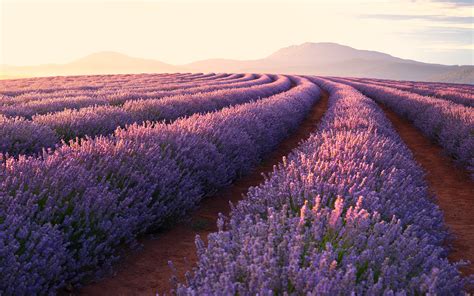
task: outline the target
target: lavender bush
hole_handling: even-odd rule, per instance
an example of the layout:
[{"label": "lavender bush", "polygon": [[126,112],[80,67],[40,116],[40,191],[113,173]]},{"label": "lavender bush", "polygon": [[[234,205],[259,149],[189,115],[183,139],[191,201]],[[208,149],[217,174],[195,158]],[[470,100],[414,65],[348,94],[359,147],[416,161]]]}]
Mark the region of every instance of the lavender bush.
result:
[{"label": "lavender bush", "polygon": [[6,116],[12,117],[19,116],[27,118],[31,118],[33,115],[40,114],[51,113],[61,111],[65,109],[78,109],[94,105],[105,105],[109,102],[103,98],[97,97],[90,97],[81,95],[83,96],[67,97],[58,98],[50,99],[46,99],[30,101],[26,103],[20,105],[0,106],[0,113]]},{"label": "lavender bush", "polygon": [[206,82],[206,85],[201,86],[193,81],[187,88],[181,84],[175,85],[174,89],[162,90],[163,86],[159,85],[156,89],[152,88],[147,84],[139,89],[135,88],[112,93],[108,92],[105,94],[108,100],[111,105],[122,105],[126,102],[132,100],[158,99],[166,97],[188,95],[196,93],[205,93],[218,91],[226,89],[233,89],[244,88],[271,83],[274,79],[268,75],[262,75],[259,77],[251,80],[239,81],[238,82],[228,81],[212,83]]},{"label": "lavender bush", "polygon": [[[1,151],[15,155],[22,153],[29,154],[39,152],[43,147],[47,148],[59,144],[60,140],[68,141],[72,139],[88,136],[106,135],[111,133],[118,127],[123,127],[134,122],[172,120],[197,113],[214,111],[225,107],[239,104],[266,97],[288,90],[291,83],[287,77],[279,76],[275,81],[267,84],[256,85],[242,89],[227,89],[205,93],[199,93],[182,96],[176,96],[160,99],[139,100],[126,103],[123,107],[107,106],[99,106],[83,108],[78,110],[68,109],[61,112],[42,115],[34,115],[32,121],[20,119],[3,119],[2,124],[7,135],[0,140]],[[31,132],[24,131],[27,125],[32,127]],[[37,135],[31,137],[32,131],[37,128]],[[47,134],[52,130],[56,133],[51,135]]]},{"label": "lavender bush", "polygon": [[250,86],[244,89],[237,89],[219,90],[214,92],[204,93],[196,93],[180,96],[176,96],[159,99],[151,99],[127,101],[123,106],[123,109],[134,115],[137,121],[145,121],[172,120],[184,116],[188,116],[196,113],[207,112],[223,108],[223,107],[246,102],[271,95],[288,90],[292,84],[286,76],[279,76],[274,82],[266,84]]},{"label": "lavender bush", "polygon": [[474,112],[472,112],[472,107],[468,107],[450,102],[445,100],[422,96],[420,95],[387,87],[364,83],[360,83],[342,79],[335,79],[354,87],[368,96],[386,105],[398,114],[411,120],[418,129],[429,138],[439,143],[444,149],[447,154],[451,156],[460,164],[470,171],[472,177],[474,180],[474,171],[470,170],[469,164],[474,158]]},{"label": "lavender bush", "polygon": [[155,84],[180,83],[186,83],[194,81],[198,83],[206,80],[215,78],[217,75],[213,73],[204,74],[202,73],[176,73],[174,74],[130,74],[108,75],[92,75],[47,77],[18,79],[4,80],[0,81],[0,94],[11,97],[21,96],[29,93],[44,94],[52,94],[63,91],[89,91],[100,90],[101,88],[112,89],[119,89],[139,86],[143,84],[147,84],[151,85]]},{"label": "lavender bush", "polygon": [[179,295],[412,295],[420,294],[461,295],[464,283],[455,265],[448,262],[442,243],[447,235],[440,210],[433,202],[423,178],[423,173],[408,150],[375,103],[350,87],[316,78],[311,79],[330,92],[330,106],[317,130],[278,166],[262,185],[250,189],[246,198],[233,207],[229,220],[218,219],[219,232],[209,234],[207,247],[198,236],[196,242],[199,261],[193,273],[187,273],[187,284],[179,284],[175,292]]},{"label": "lavender bush", "polygon": [[381,80],[375,79],[352,79],[355,81],[368,83],[395,88],[401,90],[416,93],[425,96],[430,96],[450,101],[470,107],[474,107],[474,87],[467,85],[455,85],[444,83],[430,83],[424,82],[402,81]]},{"label": "lavender bush", "polygon": [[[213,80],[194,79],[186,82],[175,81],[171,82],[159,81],[154,81],[135,79],[129,81],[134,83],[128,85],[125,81],[113,80],[100,87],[82,87],[50,89],[41,91],[36,89],[32,92],[22,93],[12,97],[0,101],[0,113],[9,116],[19,116],[30,117],[35,114],[42,114],[50,112],[56,112],[68,108],[77,109],[95,105],[104,105],[108,104],[117,105],[122,105],[126,100],[142,98],[156,98],[175,95],[181,95],[196,92],[210,92],[219,89],[246,87],[270,82],[273,80],[267,75],[246,74],[234,76],[234,79],[228,80],[223,80],[217,75],[205,78]],[[115,84],[120,81],[122,84]]]},{"label": "lavender bush", "polygon": [[49,148],[54,146],[59,141],[54,131],[48,127],[18,117],[12,118],[7,118],[0,115],[0,153],[16,156],[20,154],[30,154],[39,152],[44,148]]},{"label": "lavender bush", "polygon": [[57,288],[72,284],[79,284],[83,278],[96,275],[98,271],[106,270],[115,259],[117,247],[134,241],[138,235],[163,224],[171,217],[180,217],[196,205],[202,197],[227,184],[239,175],[249,171],[265,154],[298,126],[319,96],[319,88],[308,80],[292,76],[295,87],[288,91],[258,101],[224,109],[218,112],[193,116],[168,125],[160,123],[139,125],[135,124],[125,129],[118,129],[112,137],[86,138],[58,148],[52,153],[44,153],[42,157],[2,158],[0,169],[0,273],[0,290],[7,294],[54,294]]},{"label": "lavender bush", "polygon": [[220,109],[224,107],[243,103],[263,97],[267,97],[286,90],[290,88],[290,80],[284,76],[280,76],[277,80],[271,83],[240,89],[223,90],[212,92],[191,94],[184,96],[133,101],[127,102],[123,107],[107,106],[90,107],[77,110],[67,110],[57,113],[33,116],[33,122],[49,127],[55,131],[61,139],[66,141],[79,137],[111,134],[117,127],[121,127],[134,122],[170,120],[200,112],[208,112]]}]

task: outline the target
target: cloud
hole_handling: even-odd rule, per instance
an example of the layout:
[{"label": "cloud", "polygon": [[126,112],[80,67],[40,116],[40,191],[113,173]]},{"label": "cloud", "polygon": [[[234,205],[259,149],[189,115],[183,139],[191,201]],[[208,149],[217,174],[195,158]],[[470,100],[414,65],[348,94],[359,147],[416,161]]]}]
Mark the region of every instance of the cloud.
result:
[{"label": "cloud", "polygon": [[462,28],[451,28],[431,26],[430,27],[424,28],[420,30],[416,33],[417,38],[430,38],[438,41],[438,43],[454,44],[463,45],[471,45],[473,41],[472,29]]},{"label": "cloud", "polygon": [[474,1],[472,0],[433,0],[433,2],[445,3],[452,4],[458,6],[474,6]]},{"label": "cloud", "polygon": [[432,62],[448,64],[473,65],[474,61],[473,59],[474,55],[473,39],[472,30],[467,28],[458,28],[435,26],[427,26],[429,27],[414,28],[408,32],[398,33],[399,38],[400,37],[415,48],[419,59]]},{"label": "cloud", "polygon": [[426,49],[430,49],[438,51],[441,50],[445,50],[462,52],[467,55],[468,52],[471,57],[471,61],[474,55],[473,38],[471,30],[463,28],[451,28],[431,26],[430,27],[422,28],[410,32],[400,33],[398,34],[407,40],[415,40],[419,43],[418,47],[422,47]]},{"label": "cloud", "polygon": [[435,22],[439,22],[455,24],[474,24],[474,17],[470,16],[454,16],[432,15],[413,15],[391,14],[365,14],[360,16],[369,19],[378,19],[399,21],[408,20],[426,20]]}]

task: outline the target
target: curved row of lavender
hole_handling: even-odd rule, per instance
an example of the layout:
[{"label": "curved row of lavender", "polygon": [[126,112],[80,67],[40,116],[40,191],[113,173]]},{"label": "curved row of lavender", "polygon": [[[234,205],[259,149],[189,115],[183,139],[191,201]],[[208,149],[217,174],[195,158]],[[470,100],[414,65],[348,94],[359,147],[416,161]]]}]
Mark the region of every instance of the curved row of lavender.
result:
[{"label": "curved row of lavender", "polygon": [[330,78],[333,80],[345,83],[354,87],[366,95],[385,105],[398,114],[412,121],[417,128],[427,137],[437,142],[443,147],[445,152],[456,160],[459,164],[463,166],[471,173],[471,176],[474,180],[474,115],[473,108],[465,106],[448,101],[420,95],[387,87],[366,83],[360,83],[343,79]]},{"label": "curved row of lavender", "polygon": [[6,96],[18,96],[23,94],[32,92],[37,93],[52,93],[65,90],[93,90],[105,87],[111,87],[132,86],[137,83],[169,83],[197,81],[212,79],[217,76],[221,76],[220,74],[210,73],[206,74],[200,73],[176,73],[172,74],[124,74],[102,75],[61,76],[28,78],[5,80],[0,80],[1,89],[0,94]]},{"label": "curved row of lavender", "polygon": [[474,86],[464,88],[457,86],[451,86],[448,84],[442,84],[438,87],[432,85],[432,83],[404,81],[395,81],[364,78],[352,78],[354,79],[345,78],[350,80],[363,83],[367,83],[390,87],[419,94],[425,96],[429,96],[447,100],[470,107],[474,107]]},{"label": "curved row of lavender", "polygon": [[[0,105],[4,115],[13,116],[17,115],[26,116],[30,115],[26,110],[22,111],[26,114],[20,114],[20,110],[15,112],[13,106],[27,105],[22,108],[26,108],[30,103],[32,108],[41,101],[50,100],[58,105],[61,99],[80,97],[77,100],[88,98],[90,100],[94,99],[98,100],[98,104],[102,103],[108,97],[117,97],[129,95],[133,92],[138,93],[144,93],[154,91],[176,90],[178,88],[188,88],[216,84],[223,84],[243,82],[259,78],[253,74],[226,74],[225,77],[211,73],[213,75],[193,76],[188,79],[181,78],[179,74],[174,74],[169,77],[165,77],[161,74],[155,74],[144,76],[146,74],[120,75],[80,76],[51,77],[55,79],[39,78],[35,78],[16,80],[4,80],[0,81]],[[31,81],[31,85],[36,87],[25,84],[24,80]],[[58,86],[58,80],[64,83],[64,86]],[[38,105],[39,111],[43,111]],[[226,79],[232,77],[231,81]]]},{"label": "curved row of lavender", "polygon": [[367,79],[372,81],[383,82],[397,82],[395,83],[401,82],[407,85],[416,86],[419,84],[423,84],[423,87],[426,87],[431,88],[437,90],[449,89],[452,90],[456,89],[457,90],[462,90],[467,92],[470,91],[470,92],[474,91],[474,85],[470,84],[451,83],[443,82],[412,81],[396,80],[385,79],[371,78],[356,78],[359,79]]},{"label": "curved row of lavender", "polygon": [[127,98],[123,106],[103,106],[84,108],[77,110],[65,110],[57,113],[34,116],[32,121],[48,126],[54,130],[61,139],[67,140],[79,137],[110,133],[117,127],[135,122],[148,121],[172,120],[183,116],[187,116],[199,112],[208,112],[231,105],[269,96],[289,89],[291,85],[290,80],[284,76],[277,76],[274,80],[267,76],[270,79],[263,84],[249,85],[245,88],[233,88],[217,90],[210,92],[200,92],[161,98],[135,99]]},{"label": "curved row of lavender", "polygon": [[30,121],[22,118],[7,118],[1,115],[0,116],[0,154],[7,153],[11,155],[28,154],[33,154],[43,150],[42,149],[54,146],[54,144],[60,142],[55,132],[49,127],[39,124]]},{"label": "curved row of lavender", "polygon": [[156,99],[165,97],[185,95],[195,93],[203,93],[217,91],[223,89],[228,89],[245,88],[270,83],[276,79],[274,75],[257,75],[259,76],[252,79],[247,79],[243,81],[239,81],[235,82],[231,81],[226,81],[225,83],[215,84],[211,84],[207,83],[204,85],[186,88],[178,88],[174,90],[166,90],[152,89],[148,90],[146,84],[143,91],[135,89],[129,91],[122,91],[108,96],[109,103],[112,105],[120,105],[129,100],[138,99]]},{"label": "curved row of lavender", "polygon": [[[79,92],[88,94],[92,94],[102,89],[115,90],[133,88],[134,85],[149,84],[184,83],[194,80],[198,81],[200,76],[189,76],[185,78],[180,74],[165,75],[165,74],[122,74],[118,75],[96,75],[44,77],[27,78],[7,80],[0,80],[0,97],[1,105],[8,105],[11,100],[14,104],[17,97],[20,102],[26,102],[29,100],[34,100],[36,96],[40,97],[49,95],[54,96],[59,93],[63,93],[71,95],[76,94]],[[19,98],[25,97],[23,100]]]},{"label": "curved row of lavender", "polygon": [[[42,83],[31,83],[36,87],[18,88],[18,84],[23,86],[24,82],[21,80],[15,81],[18,83],[6,83],[0,81],[3,91],[0,91],[3,97],[0,101],[0,105],[11,105],[25,103],[39,99],[52,98],[59,98],[63,96],[75,96],[80,95],[97,96],[110,95],[120,91],[135,90],[145,87],[153,91],[166,90],[174,90],[179,87],[186,88],[201,86],[218,83],[241,82],[257,78],[255,74],[226,74],[223,76],[210,73],[213,75],[194,76],[184,79],[177,74],[165,78],[162,74],[142,74],[120,75],[82,76],[75,77],[69,84],[63,81],[71,76],[63,77],[57,77],[52,81],[48,80],[43,82],[44,78],[34,78],[34,81],[43,81]],[[65,86],[58,86],[57,80],[64,82]]]},{"label": "curved row of lavender", "polygon": [[167,89],[162,83],[156,86],[147,83],[128,88],[122,87],[119,89],[108,87],[101,88],[100,90],[84,91],[85,90],[54,92],[56,93],[44,93],[40,95],[35,93],[16,97],[10,100],[5,100],[3,106],[0,106],[0,114],[10,117],[22,116],[21,117],[30,118],[35,115],[58,112],[67,109],[78,109],[93,106],[110,105],[119,106],[128,100],[153,98],[151,99],[156,99],[165,97],[182,95],[199,92],[203,93],[210,92],[222,89],[239,88],[244,88],[271,82],[272,78],[267,75],[262,75],[258,78],[252,74],[245,77],[245,79],[239,78],[235,80],[215,81],[208,81],[203,85],[193,81],[189,85],[173,84],[173,88]]},{"label": "curved row of lavender", "polygon": [[[289,77],[277,75],[276,80],[270,83],[256,85],[245,88],[227,89],[204,93],[200,93],[156,99],[151,99],[128,101],[121,107],[111,106],[101,106],[84,108],[77,110],[70,109],[60,112],[50,114],[34,116],[32,121],[15,118],[5,119],[0,122],[0,152],[7,153],[11,155],[30,154],[38,153],[44,148],[53,148],[62,141],[68,141],[76,138],[93,137],[99,135],[106,135],[112,133],[116,128],[125,126],[136,122],[140,123],[146,121],[170,121],[196,113],[211,112],[225,107],[244,103],[277,94],[290,89],[291,83]],[[36,133],[35,138],[24,138],[20,133],[15,131],[18,127],[26,134]],[[38,129],[38,125],[43,127]]]},{"label": "curved row of lavender", "polygon": [[[15,96],[8,96],[2,100],[2,105],[15,105],[48,98],[60,98],[64,96],[70,97],[79,95],[96,96],[112,95],[120,91],[124,91],[139,90],[143,88],[154,91],[163,90],[173,90],[179,87],[187,88],[212,84],[221,84],[233,82],[243,82],[257,78],[255,74],[234,74],[224,78],[215,78],[217,75],[210,77],[205,80],[199,78],[187,80],[178,79],[172,80],[161,78],[145,79],[139,75],[133,76],[125,80],[118,77],[110,78],[96,77],[97,81],[106,80],[99,85],[91,86],[88,80],[83,81],[79,79],[73,87],[43,90],[33,90],[21,93]],[[229,77],[233,79],[226,79]],[[13,88],[14,86],[9,86]]]},{"label": "curved row of lavender", "polygon": [[441,212],[433,202],[423,178],[424,174],[383,113],[375,103],[349,86],[312,78],[330,93],[329,107],[317,131],[286,158],[260,186],[251,188],[246,198],[233,208],[229,220],[219,218],[218,224],[219,231],[209,235],[207,248],[198,236],[196,242],[199,260],[193,274],[187,273],[187,285],[178,285],[177,295],[448,295],[461,295],[464,283],[455,265],[449,263],[441,246],[446,234]]},{"label": "curved row of lavender", "polygon": [[26,157],[3,159],[0,169],[0,290],[13,295],[49,294],[66,285],[79,283],[83,278],[95,275],[97,270],[104,270],[114,261],[117,248],[127,243],[133,242],[138,235],[161,225],[171,217],[182,216],[206,195],[227,184],[238,176],[247,172],[270,150],[297,128],[319,96],[319,87],[303,78],[291,77],[297,85],[289,91],[264,99],[215,112],[179,120],[172,124],[158,124],[133,125],[125,129],[118,129],[112,138],[100,137],[72,143],[40,158]]},{"label": "curved row of lavender", "polygon": [[[203,81],[199,79],[189,80],[184,82],[180,79],[171,82],[164,78],[148,79],[144,80],[140,76],[131,78],[124,80],[116,77],[114,81],[110,78],[96,77],[97,81],[106,80],[102,85],[94,87],[88,86],[88,80],[83,81],[79,80],[74,87],[64,88],[59,88],[52,90],[45,91],[40,89],[22,92],[14,96],[8,96],[4,95],[0,100],[0,106],[8,106],[24,104],[39,100],[52,99],[58,99],[66,97],[88,96],[89,97],[102,97],[105,95],[112,95],[120,91],[129,91],[139,89],[146,87],[152,90],[166,90],[175,88],[179,86],[185,87],[196,86],[211,83],[238,82],[255,79],[249,74],[244,77],[241,75],[234,76],[236,79],[226,80],[221,80],[224,78],[217,78],[210,80]],[[8,88],[15,89],[14,85],[2,86],[6,92],[11,92]],[[41,78],[35,78],[39,80]]]}]

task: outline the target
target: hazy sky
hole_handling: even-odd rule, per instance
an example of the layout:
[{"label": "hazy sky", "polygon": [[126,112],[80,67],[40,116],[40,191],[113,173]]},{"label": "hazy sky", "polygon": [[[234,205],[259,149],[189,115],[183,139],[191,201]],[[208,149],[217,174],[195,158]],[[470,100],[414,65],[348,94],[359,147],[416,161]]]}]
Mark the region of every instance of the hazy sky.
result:
[{"label": "hazy sky", "polygon": [[264,57],[281,47],[308,42],[336,42],[357,48],[382,51],[399,57],[446,64],[473,64],[474,56],[473,36],[474,0],[455,1],[401,0],[368,0],[360,1],[338,0],[240,0],[222,0],[216,1],[202,0],[175,0],[171,1],[151,0],[104,0],[100,1],[82,0],[0,0],[1,19],[0,44],[0,64],[27,65],[50,63],[64,63],[98,51],[115,51],[138,57],[151,58],[174,64],[182,64],[201,59],[216,58],[254,59]]}]

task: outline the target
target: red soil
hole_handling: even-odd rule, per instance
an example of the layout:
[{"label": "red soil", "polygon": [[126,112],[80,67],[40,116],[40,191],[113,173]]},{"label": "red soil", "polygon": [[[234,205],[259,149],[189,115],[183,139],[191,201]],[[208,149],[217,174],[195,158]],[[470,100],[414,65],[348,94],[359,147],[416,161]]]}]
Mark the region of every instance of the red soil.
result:
[{"label": "red soil", "polygon": [[[449,259],[454,262],[464,259],[474,263],[474,215],[473,211],[474,201],[474,184],[465,170],[456,166],[450,158],[443,154],[442,148],[434,144],[408,121],[401,118],[385,106],[381,106],[384,111],[405,143],[413,153],[416,160],[422,167],[426,173],[426,179],[432,192],[437,196],[437,202],[444,214],[445,221],[451,231],[454,235],[454,240],[450,242],[453,248],[450,253]],[[472,264],[461,269],[464,275],[474,274],[474,265]]]},{"label": "red soil", "polygon": [[139,241],[143,246],[142,250],[128,254],[116,268],[115,274],[96,283],[91,284],[79,290],[77,294],[90,295],[155,295],[157,291],[161,294],[171,291],[172,286],[169,280],[173,273],[167,262],[172,261],[177,271],[179,280],[184,282],[184,273],[192,268],[197,260],[196,251],[194,242],[196,234],[200,234],[201,238],[206,239],[208,234],[217,230],[216,223],[219,212],[228,215],[230,211],[229,202],[237,203],[247,192],[249,187],[256,186],[264,180],[263,175],[271,172],[274,166],[278,164],[285,155],[295,148],[315,130],[315,126],[320,120],[328,105],[328,93],[324,91],[321,100],[315,104],[307,117],[293,134],[285,140],[250,174],[234,182],[231,186],[220,191],[212,197],[204,199],[188,221],[182,222],[171,229],[157,235],[155,239],[146,238]]}]

